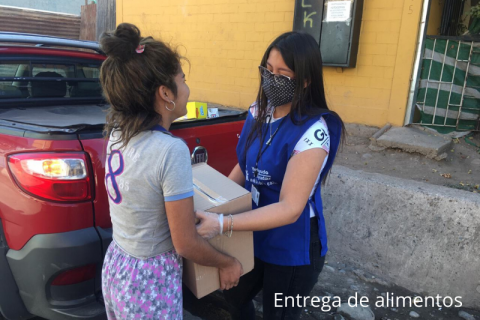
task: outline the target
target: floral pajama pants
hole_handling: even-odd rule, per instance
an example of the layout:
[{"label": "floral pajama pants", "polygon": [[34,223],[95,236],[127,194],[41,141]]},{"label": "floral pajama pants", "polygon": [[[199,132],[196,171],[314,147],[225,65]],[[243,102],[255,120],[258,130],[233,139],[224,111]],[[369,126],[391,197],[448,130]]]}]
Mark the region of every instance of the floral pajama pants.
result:
[{"label": "floral pajama pants", "polygon": [[159,319],[183,319],[182,276],[183,265],[181,258],[174,249],[160,255],[143,260],[131,256],[122,250],[113,240],[107,251],[102,270],[102,288],[108,320]]}]

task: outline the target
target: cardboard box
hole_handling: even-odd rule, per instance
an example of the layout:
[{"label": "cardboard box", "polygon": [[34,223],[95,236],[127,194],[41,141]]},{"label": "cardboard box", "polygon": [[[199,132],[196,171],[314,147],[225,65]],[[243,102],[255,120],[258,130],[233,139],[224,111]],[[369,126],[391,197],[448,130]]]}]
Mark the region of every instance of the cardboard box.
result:
[{"label": "cardboard box", "polygon": [[208,115],[208,107],[207,103],[199,102],[188,102],[187,105],[187,114],[173,121],[176,122],[191,119],[206,119]]},{"label": "cardboard box", "polygon": [[199,102],[188,102],[187,105],[187,118],[190,119],[196,118],[197,119],[203,119],[207,118],[207,113],[208,108],[207,103]]},{"label": "cardboard box", "polygon": [[207,118],[217,118],[219,117],[219,113],[218,108],[208,108],[208,111]]},{"label": "cardboard box", "polygon": [[[251,193],[206,164],[200,163],[192,166],[193,171],[194,193],[194,208],[197,210],[234,215],[235,214],[251,210]],[[254,265],[253,244],[253,232],[249,231],[243,232],[234,232],[231,239],[224,235],[220,235],[208,241],[212,246],[221,251],[238,259],[242,265],[244,274],[252,270]],[[184,258],[183,281],[197,298],[201,298],[211,293],[220,288],[219,276],[217,268],[198,265]]]}]

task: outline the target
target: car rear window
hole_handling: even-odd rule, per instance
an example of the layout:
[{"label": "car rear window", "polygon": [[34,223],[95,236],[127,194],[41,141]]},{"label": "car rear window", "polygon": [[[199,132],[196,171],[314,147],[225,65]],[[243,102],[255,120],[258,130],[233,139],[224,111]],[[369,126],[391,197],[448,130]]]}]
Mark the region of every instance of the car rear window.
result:
[{"label": "car rear window", "polygon": [[64,98],[68,99],[81,98],[101,98],[102,95],[101,86],[99,82],[99,73],[100,65],[95,64],[65,63],[18,61],[0,61],[0,99],[17,99],[40,98],[44,99],[53,98]]}]

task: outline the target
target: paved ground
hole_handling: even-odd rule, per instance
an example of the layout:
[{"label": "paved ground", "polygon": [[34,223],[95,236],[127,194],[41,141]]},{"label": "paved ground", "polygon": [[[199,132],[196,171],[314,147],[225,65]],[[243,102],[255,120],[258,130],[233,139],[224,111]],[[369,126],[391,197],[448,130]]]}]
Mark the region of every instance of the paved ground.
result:
[{"label": "paved ground", "polygon": [[[354,297],[356,293],[358,297],[365,296],[372,302],[368,304],[375,315],[375,319],[382,320],[398,320],[415,319],[409,315],[412,310],[419,315],[419,319],[451,320],[462,319],[457,315],[461,310],[480,319],[480,312],[461,308],[453,308],[423,307],[421,308],[405,306],[400,302],[400,306],[388,307],[376,307],[374,303],[378,301],[382,302],[387,300],[387,297],[395,297],[399,296],[406,297],[424,296],[420,293],[414,293],[400,287],[392,285],[375,277],[374,275],[364,273],[360,270],[352,268],[336,262],[331,256],[314,290],[313,294],[323,296],[340,296],[343,302],[347,302],[349,297]],[[335,312],[324,313],[315,308],[307,308],[301,319],[321,320],[334,319]]]},{"label": "paved ground", "polygon": [[[342,303],[348,303],[348,299],[357,295],[359,299],[363,296],[368,298],[371,303],[367,303],[373,312],[376,320],[411,320],[416,318],[409,315],[412,311],[419,315],[417,319],[428,320],[459,320],[466,319],[459,316],[459,312],[465,312],[475,319],[480,320],[480,311],[471,310],[463,308],[414,307],[416,306],[375,307],[375,301],[386,301],[387,295],[391,296],[414,297],[423,295],[414,293],[400,287],[392,285],[370,274],[366,274],[360,270],[335,262],[334,257],[330,257],[311,295],[320,297],[323,301],[327,301],[325,297],[331,296],[330,302],[339,297]],[[191,313],[186,316],[186,320],[200,319],[213,320],[229,320],[228,306],[219,291],[200,300],[191,297],[186,297],[185,306]],[[328,312],[330,304],[325,303],[323,313],[321,309],[322,303],[316,308],[311,306],[304,308],[300,319],[309,320],[341,320],[336,308],[332,307]],[[257,319],[261,319],[261,309],[257,311]],[[261,294],[255,299],[261,302]],[[350,319],[344,315],[345,320]]]},{"label": "paved ground", "polygon": [[379,129],[358,125],[349,125],[347,128],[348,134],[346,143],[341,153],[337,156],[336,163],[353,169],[384,174],[391,176],[419,181],[480,193],[480,131],[466,138],[454,139],[453,147],[449,151],[446,159],[437,161],[416,153],[410,153],[395,149],[388,149],[377,152],[373,151],[369,148],[370,142],[369,138]]}]

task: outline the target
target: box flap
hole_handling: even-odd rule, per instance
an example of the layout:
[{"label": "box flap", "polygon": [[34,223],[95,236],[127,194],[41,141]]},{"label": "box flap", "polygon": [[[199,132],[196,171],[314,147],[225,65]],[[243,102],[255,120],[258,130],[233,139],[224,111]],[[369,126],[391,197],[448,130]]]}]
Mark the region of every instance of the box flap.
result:
[{"label": "box flap", "polygon": [[214,207],[217,207],[243,196],[249,194],[249,192],[217,171],[204,163],[199,163],[192,166],[194,189],[194,197],[195,209],[205,211]]}]

